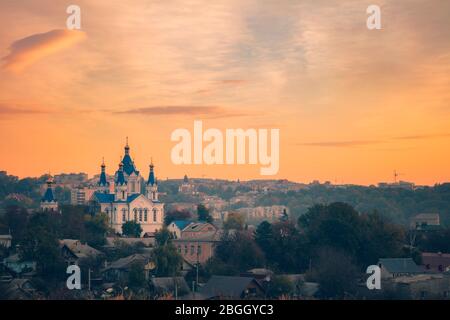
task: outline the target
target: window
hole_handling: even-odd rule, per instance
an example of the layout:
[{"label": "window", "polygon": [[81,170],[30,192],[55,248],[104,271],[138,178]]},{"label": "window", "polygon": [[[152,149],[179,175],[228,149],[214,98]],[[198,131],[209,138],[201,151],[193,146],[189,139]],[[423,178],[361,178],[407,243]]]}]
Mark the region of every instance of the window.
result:
[{"label": "window", "polygon": [[147,222],[148,218],[148,211],[146,208],[144,211],[144,221]]},{"label": "window", "polygon": [[186,244],[184,247],[184,250],[185,256],[188,252],[188,247]]},{"label": "window", "polygon": [[190,249],[190,253],[192,256],[195,252],[195,246],[193,245],[191,245]]},{"label": "window", "polygon": [[181,246],[179,246],[181,245],[177,246],[178,251],[181,255]]},{"label": "window", "polygon": [[201,245],[198,245],[197,250],[197,254],[200,255],[201,255],[201,250],[202,252],[201,247]]},{"label": "window", "polygon": [[122,212],[122,221],[126,221],[126,209],[123,209]]},{"label": "window", "polygon": [[156,222],[157,220],[157,211],[155,208],[153,211],[153,221]]},{"label": "window", "polygon": [[143,217],[142,210],[141,208],[139,211],[139,221],[142,222]]},{"label": "window", "polygon": [[133,209],[134,215],[134,221],[137,221],[137,209],[135,209],[137,208]]},{"label": "window", "polygon": [[125,199],[125,191],[122,191],[122,199]]}]

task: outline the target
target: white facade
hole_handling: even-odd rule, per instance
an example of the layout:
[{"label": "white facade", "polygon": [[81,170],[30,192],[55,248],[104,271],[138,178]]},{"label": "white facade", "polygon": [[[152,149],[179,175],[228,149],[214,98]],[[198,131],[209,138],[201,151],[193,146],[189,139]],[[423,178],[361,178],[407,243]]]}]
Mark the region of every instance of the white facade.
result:
[{"label": "white facade", "polygon": [[[129,147],[127,142],[125,149],[125,156],[119,165],[119,169],[116,171],[113,191],[110,191],[109,184],[106,180],[105,165],[103,164],[97,191],[94,195],[94,201],[98,203],[100,212],[107,214],[112,228],[118,233],[122,233],[122,225],[128,221],[134,221],[140,224],[143,232],[140,236],[162,229],[164,221],[164,204],[158,200],[158,187],[156,178],[154,174],[154,167],[151,163],[149,177],[147,181],[141,176],[129,154]],[[145,183],[145,188],[142,187]]]}]

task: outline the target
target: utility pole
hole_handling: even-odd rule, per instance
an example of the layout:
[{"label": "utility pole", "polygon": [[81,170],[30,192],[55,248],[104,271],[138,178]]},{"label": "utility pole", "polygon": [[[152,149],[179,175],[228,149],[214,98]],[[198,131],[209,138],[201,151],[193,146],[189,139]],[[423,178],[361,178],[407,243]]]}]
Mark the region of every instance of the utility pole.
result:
[{"label": "utility pole", "polygon": [[175,278],[175,300],[177,300],[178,296],[177,287],[177,283]]},{"label": "utility pole", "polygon": [[91,270],[89,267],[88,272],[88,291],[91,291]]},{"label": "utility pole", "polygon": [[197,255],[196,272],[196,289],[198,288],[199,276],[199,247],[200,247],[198,243],[197,244]]}]

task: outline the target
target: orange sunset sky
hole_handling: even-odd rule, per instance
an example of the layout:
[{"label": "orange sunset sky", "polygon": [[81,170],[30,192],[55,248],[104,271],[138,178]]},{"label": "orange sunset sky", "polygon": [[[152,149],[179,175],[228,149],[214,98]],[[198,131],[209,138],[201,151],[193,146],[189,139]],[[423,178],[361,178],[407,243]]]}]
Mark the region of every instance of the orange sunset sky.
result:
[{"label": "orange sunset sky", "polygon": [[[394,169],[403,174],[400,179],[428,185],[450,180],[450,0],[308,0],[216,0],[212,1],[76,0],[2,0],[0,4],[0,169],[21,177],[64,172],[86,172],[92,175],[99,172],[102,156],[111,175],[116,169],[125,143],[125,136],[129,137],[132,156],[143,175],[147,177],[150,158],[154,160],[158,178],[181,178],[185,173],[193,177],[240,179],[267,178],[259,175],[259,165],[178,166],[171,163],[170,152],[175,143],[170,141],[170,133],[177,128],[192,128],[194,120],[202,120],[205,128],[280,128],[280,169],[278,174],[269,178],[284,178],[301,182],[315,180],[363,184],[392,181]],[[366,7],[376,3],[382,8],[382,30],[368,30]],[[81,31],[66,30],[67,8],[71,3],[81,7]]]}]

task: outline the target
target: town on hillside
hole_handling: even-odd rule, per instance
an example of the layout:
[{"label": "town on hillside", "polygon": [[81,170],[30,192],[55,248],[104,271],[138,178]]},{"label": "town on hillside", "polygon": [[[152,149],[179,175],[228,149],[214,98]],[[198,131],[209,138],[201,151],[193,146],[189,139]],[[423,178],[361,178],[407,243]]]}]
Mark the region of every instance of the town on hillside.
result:
[{"label": "town on hillside", "polygon": [[[157,179],[157,167],[151,160],[143,171],[136,167],[127,141],[121,163],[107,166],[102,160],[97,176],[91,177],[84,173],[47,175],[37,178],[19,178],[0,171],[0,299],[60,299],[139,300],[286,299],[450,299],[450,183],[429,187],[401,181],[370,186],[349,185],[326,182],[297,183],[286,180],[271,180],[233,181],[201,178]],[[372,289],[367,286],[368,266],[379,266],[382,288]],[[80,268],[80,288],[70,288],[67,270],[72,265]]]}]

